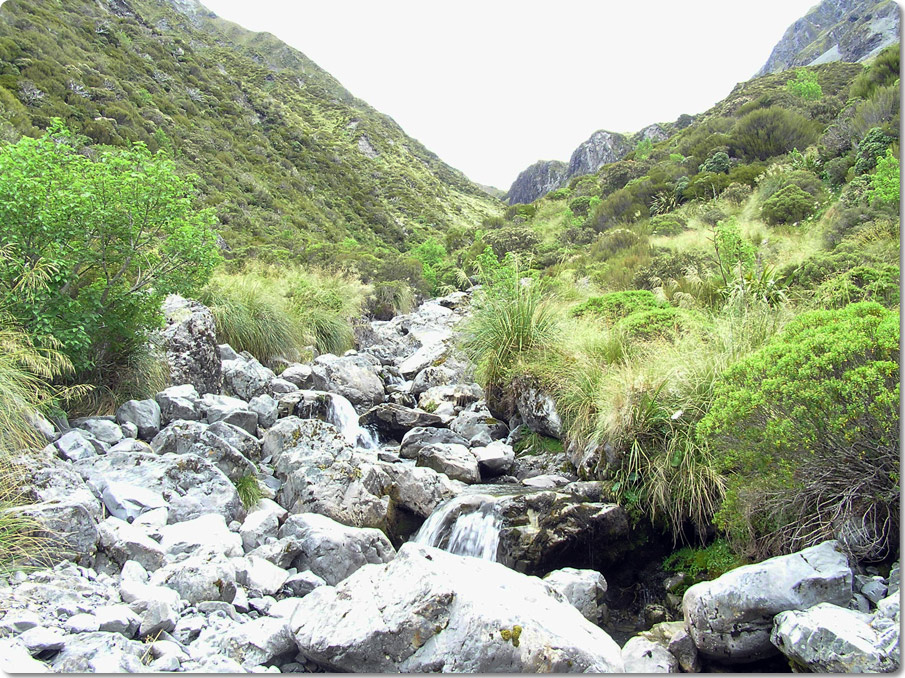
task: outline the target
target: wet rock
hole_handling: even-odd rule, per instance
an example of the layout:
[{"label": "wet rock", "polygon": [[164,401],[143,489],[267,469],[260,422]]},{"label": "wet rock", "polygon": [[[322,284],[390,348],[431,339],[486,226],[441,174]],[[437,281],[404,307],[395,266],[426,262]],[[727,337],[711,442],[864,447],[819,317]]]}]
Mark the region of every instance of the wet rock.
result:
[{"label": "wet rock", "polygon": [[314,381],[319,390],[335,392],[347,398],[359,412],[379,404],[384,401],[384,386],[378,375],[380,366],[379,361],[365,354],[358,354],[338,357],[327,354],[316,358],[314,370],[316,374],[320,367],[323,375],[321,383]]},{"label": "wet rock", "polygon": [[427,445],[440,444],[447,444],[468,445],[468,440],[457,433],[446,428],[416,427],[410,430],[403,436],[399,452],[401,457],[405,459],[417,459],[419,450]]},{"label": "wet rock", "polygon": [[162,306],[166,324],[161,333],[164,339],[167,361],[170,368],[170,381],[174,384],[191,384],[199,394],[220,393],[222,384],[220,351],[216,342],[216,331],[214,318],[210,310],[195,300],[187,300],[177,295],[169,295]]},{"label": "wet rock", "polygon": [[644,673],[648,674],[661,673],[679,673],[679,667],[677,659],[664,647],[641,636],[635,636],[628,641],[622,649],[622,655],[626,673]]},{"label": "wet rock", "polygon": [[732,662],[748,662],[767,657],[777,651],[770,641],[774,615],[790,610],[805,610],[824,601],[844,606],[852,597],[852,572],[837,542],[829,541],[793,554],[772,558],[763,562],[735,569],[712,581],[699,583],[689,588],[682,599],[687,629],[699,650],[708,656]]},{"label": "wet rock", "polygon": [[299,571],[309,570],[331,585],[338,583],[366,564],[389,562],[395,555],[395,550],[383,532],[375,529],[347,527],[325,516],[312,513],[289,515],[279,533],[280,538],[292,537],[299,543],[299,552],[292,565]]},{"label": "wet rock", "polygon": [[548,573],[543,579],[546,583],[558,591],[592,623],[599,624],[603,613],[605,613],[605,597],[607,589],[607,584],[602,574],[594,570],[570,568],[564,568]]},{"label": "wet rock", "polygon": [[383,403],[370,409],[360,417],[359,421],[362,426],[375,428],[383,437],[401,440],[405,434],[413,428],[424,427],[438,427],[442,425],[442,418],[421,410],[414,409],[391,403]]},{"label": "wet rock", "polygon": [[501,441],[496,441],[487,446],[473,448],[472,452],[478,461],[480,471],[482,478],[491,478],[510,473],[514,467],[515,461],[515,454],[512,447]]},{"label": "wet rock", "polygon": [[303,599],[294,618],[295,639],[301,654],[327,669],[344,672],[570,672],[621,672],[623,667],[620,649],[605,632],[591,624],[543,583],[491,562],[453,555],[440,550],[407,543],[390,564],[362,568],[336,587],[320,587]]},{"label": "wet rock", "polygon": [[451,479],[470,484],[480,482],[480,475],[477,458],[467,446],[452,444],[434,444],[424,446],[419,449],[415,465],[428,467],[446,475]]},{"label": "wet rock", "polygon": [[427,518],[440,503],[460,493],[465,486],[458,481],[452,480],[446,475],[426,467],[410,466],[406,464],[385,464],[381,467],[388,481],[382,488],[382,492],[390,497],[395,508],[400,507],[423,519]]}]

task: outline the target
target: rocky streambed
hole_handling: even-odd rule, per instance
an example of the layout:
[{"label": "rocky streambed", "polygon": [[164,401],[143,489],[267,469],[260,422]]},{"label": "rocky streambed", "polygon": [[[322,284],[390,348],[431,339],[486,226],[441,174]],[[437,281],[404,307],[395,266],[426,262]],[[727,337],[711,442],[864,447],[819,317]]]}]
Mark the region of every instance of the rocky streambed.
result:
[{"label": "rocky streambed", "polygon": [[[670,610],[663,589],[661,615],[634,615],[638,623],[625,627],[626,610],[612,583],[644,579],[625,511],[602,496],[600,483],[580,481],[567,454],[520,455],[513,449],[525,427],[546,435],[562,436],[562,426],[549,397],[524,388],[506,422],[492,416],[453,343],[455,327],[468,314],[469,294],[458,293],[425,303],[413,313],[362,327],[357,351],[284,366],[279,376],[252,357],[216,343],[212,316],[202,305],[173,296],[167,301],[165,338],[173,385],[149,400],[124,402],[114,417],[36,423],[49,442],[41,453],[17,455],[31,503],[18,510],[41,521],[50,540],[37,568],[15,573],[0,582],[0,668],[8,672],[396,672],[666,672],[798,667],[819,671],[891,671],[899,666],[899,597],[897,564],[886,579],[849,563],[834,541],[733,571],[714,581],[692,586]],[[255,484],[264,496],[246,508],[239,495]]]}]

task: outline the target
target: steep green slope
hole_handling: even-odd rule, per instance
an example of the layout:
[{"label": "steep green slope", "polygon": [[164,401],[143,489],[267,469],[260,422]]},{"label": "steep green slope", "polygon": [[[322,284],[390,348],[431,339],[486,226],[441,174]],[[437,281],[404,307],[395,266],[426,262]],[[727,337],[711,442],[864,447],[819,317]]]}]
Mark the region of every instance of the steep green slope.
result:
[{"label": "steep green slope", "polygon": [[183,170],[197,173],[204,205],[216,207],[229,257],[330,262],[338,250],[324,244],[345,242],[344,251],[372,251],[378,245],[402,251],[453,226],[470,226],[501,210],[497,202],[406,134],[394,121],[351,95],[332,77],[300,53],[268,34],[256,34],[218,18],[192,0],[169,3],[163,0],[9,0],[0,9],[0,142],[12,142],[22,135],[37,136],[56,116],[97,144],[121,145],[140,140],[152,149],[171,148]]}]

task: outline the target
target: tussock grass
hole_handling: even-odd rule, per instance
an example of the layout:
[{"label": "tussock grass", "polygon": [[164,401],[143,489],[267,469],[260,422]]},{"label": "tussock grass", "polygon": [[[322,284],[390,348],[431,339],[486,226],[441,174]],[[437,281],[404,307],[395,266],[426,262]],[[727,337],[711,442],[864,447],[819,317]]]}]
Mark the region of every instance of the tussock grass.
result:
[{"label": "tussock grass", "polygon": [[277,359],[298,360],[303,356],[307,346],[313,345],[322,353],[341,353],[353,346],[352,319],[360,315],[367,288],[349,276],[293,267],[269,267],[257,265],[235,274],[218,273],[202,293],[200,300],[211,308],[215,318],[218,340],[229,344],[236,350],[247,351],[265,362]]},{"label": "tussock grass", "polygon": [[238,478],[234,483],[241,502],[247,511],[257,504],[263,496],[262,490],[258,481],[254,475],[249,474]]}]

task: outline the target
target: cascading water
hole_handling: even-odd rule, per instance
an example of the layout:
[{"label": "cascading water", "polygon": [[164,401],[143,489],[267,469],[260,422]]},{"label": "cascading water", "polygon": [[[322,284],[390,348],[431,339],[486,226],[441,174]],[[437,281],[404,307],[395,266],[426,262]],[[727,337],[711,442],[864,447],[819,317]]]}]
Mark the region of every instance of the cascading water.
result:
[{"label": "cascading water", "polygon": [[416,543],[439,548],[458,555],[470,556],[486,560],[497,561],[497,554],[500,537],[501,516],[496,503],[496,498],[489,495],[463,494],[438,506],[425,522],[412,541]]},{"label": "cascading water", "polygon": [[346,398],[332,393],[327,411],[327,421],[337,427],[348,443],[354,447],[366,449],[378,449],[379,443],[376,433],[359,425],[359,416],[350,402]]}]

